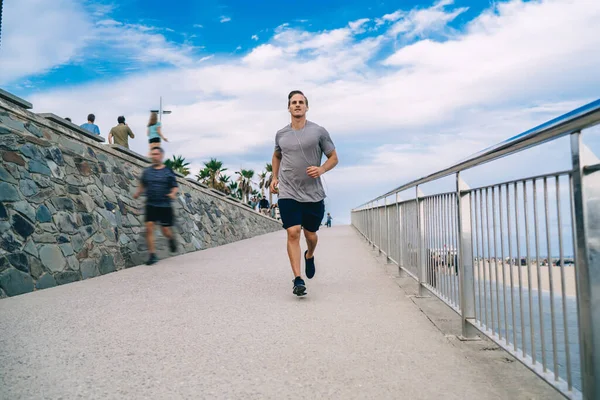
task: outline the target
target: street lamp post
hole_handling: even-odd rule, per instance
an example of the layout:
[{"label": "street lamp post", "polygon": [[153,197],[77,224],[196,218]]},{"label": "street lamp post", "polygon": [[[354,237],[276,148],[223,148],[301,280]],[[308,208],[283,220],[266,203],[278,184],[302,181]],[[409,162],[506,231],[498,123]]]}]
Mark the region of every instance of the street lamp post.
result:
[{"label": "street lamp post", "polygon": [[159,119],[159,121],[162,121],[162,114],[171,114],[171,111],[167,110],[163,110],[162,101],[162,96],[160,97],[159,110],[151,110],[149,111],[158,113]]}]

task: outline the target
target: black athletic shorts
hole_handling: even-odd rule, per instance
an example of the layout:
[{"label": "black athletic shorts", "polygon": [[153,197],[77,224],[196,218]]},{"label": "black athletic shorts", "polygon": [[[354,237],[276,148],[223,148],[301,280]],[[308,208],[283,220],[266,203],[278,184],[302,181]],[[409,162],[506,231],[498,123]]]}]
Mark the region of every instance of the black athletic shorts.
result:
[{"label": "black athletic shorts", "polygon": [[325,208],[323,200],[318,202],[301,202],[291,199],[279,199],[277,203],[280,211],[280,216],[282,220],[284,229],[299,225],[310,232],[316,232],[318,231],[324,216]]},{"label": "black athletic shorts", "polygon": [[150,140],[149,138],[149,143],[159,143],[161,142],[161,138],[151,138]]},{"label": "black athletic shorts", "polygon": [[155,222],[163,226],[169,227],[173,225],[173,212],[172,207],[157,207],[149,205],[146,205],[145,216],[145,222]]}]

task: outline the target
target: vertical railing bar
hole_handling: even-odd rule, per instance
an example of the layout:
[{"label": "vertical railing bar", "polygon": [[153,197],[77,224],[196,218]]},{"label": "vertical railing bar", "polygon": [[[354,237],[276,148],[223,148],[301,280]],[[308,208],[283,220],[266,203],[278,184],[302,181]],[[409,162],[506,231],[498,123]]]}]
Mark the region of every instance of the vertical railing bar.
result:
[{"label": "vertical railing bar", "polygon": [[528,219],[527,194],[527,190],[526,181],[523,181],[523,188],[525,228],[526,250],[527,273],[528,281],[528,290],[529,312],[529,316],[531,340],[531,355],[534,366],[536,362],[536,352],[537,348],[535,344],[535,338],[534,319],[533,315],[532,292],[532,286],[530,254],[530,250],[529,245],[530,245],[529,234]]},{"label": "vertical railing bar", "polygon": [[489,329],[488,318],[488,312],[487,308],[488,304],[487,297],[487,275],[485,265],[485,246],[484,225],[483,202],[483,190],[480,190],[480,204],[481,226],[482,250],[482,262],[483,278],[484,300],[485,319],[485,323],[486,329]]},{"label": "vertical railing bar", "polygon": [[561,283],[562,299],[562,304],[565,345],[566,365],[568,389],[572,390],[572,380],[570,356],[569,335],[568,336],[569,329],[567,319],[566,287],[564,264],[564,256],[562,238],[562,226],[560,206],[560,180],[558,176],[556,176],[556,190],[557,212],[559,248]]},{"label": "vertical railing bar", "polygon": [[491,256],[490,233],[490,224],[489,201],[489,188],[485,188],[485,195],[486,226],[487,253],[489,281],[488,280],[490,295],[490,307],[492,331],[493,333],[495,330],[494,301],[493,293],[492,280],[492,267]]},{"label": "vertical railing bar", "polygon": [[435,257],[434,257],[436,269],[436,276],[438,285],[436,287],[436,292],[441,293],[443,290],[443,278],[440,273],[439,248],[439,220],[438,218],[439,200],[437,196],[432,198],[434,206],[432,218],[434,219],[434,232],[433,230],[434,238],[434,245]]},{"label": "vertical railing bar", "polygon": [[514,184],[515,210],[515,228],[516,234],[517,256],[517,266],[519,285],[519,302],[521,329],[521,340],[522,354],[524,358],[526,354],[526,342],[524,318],[523,295],[523,290],[521,258],[520,253],[521,249],[520,246],[519,223],[519,213],[518,190],[518,185],[516,181]]},{"label": "vertical railing bar", "polygon": [[[509,267],[510,282],[511,302],[512,331],[513,333],[513,348],[516,353],[517,351],[517,335],[516,320],[514,302],[514,278],[512,258],[512,233],[511,229],[510,196],[510,189],[508,184],[506,184],[506,192],[507,214],[508,247]],[[516,261],[515,264],[516,267]]]},{"label": "vertical railing bar", "polygon": [[499,286],[498,263],[497,239],[496,208],[496,195],[495,186],[492,186],[492,217],[493,225],[494,255],[494,263],[496,286],[496,296],[497,318],[498,325],[497,326],[499,339],[502,339],[501,322],[500,302],[499,297]]},{"label": "vertical railing bar", "polygon": [[451,256],[452,258],[452,270],[454,294],[454,304],[460,308],[460,293],[458,269],[459,243],[458,236],[459,232],[458,201],[458,194],[452,194],[451,197],[451,209],[450,207],[452,218],[452,240],[453,252]]},{"label": "vertical railing bar", "polygon": [[499,222],[500,236],[500,244],[501,252],[500,250],[502,273],[503,304],[504,316],[504,337],[507,344],[509,344],[510,340],[508,330],[508,316],[507,312],[506,289],[506,283],[504,243],[504,223],[502,195],[502,186],[498,186],[499,213]]},{"label": "vertical railing bar", "polygon": [[[545,334],[542,291],[541,270],[539,252],[539,231],[537,191],[536,179],[532,179],[533,197],[534,228],[535,249],[536,253],[536,268],[538,291],[539,314],[540,326],[540,337],[542,353],[542,361],[543,371],[546,372],[547,368],[545,345]],[[532,321],[532,325],[534,322],[532,317]]]},{"label": "vertical railing bar", "polygon": [[442,275],[444,279],[444,285],[442,288],[442,297],[448,299],[448,278],[446,275],[446,263],[444,259],[445,238],[446,228],[446,220],[444,214],[444,195],[440,195],[438,198],[438,205],[439,229],[440,247],[439,245],[440,253],[440,260],[442,271]]},{"label": "vertical railing bar", "polygon": [[[477,227],[473,213],[475,199],[474,195],[475,191],[470,191],[469,200],[469,210],[471,217],[470,221],[471,223],[471,252],[475,254],[476,242],[476,235],[472,234],[477,231]],[[473,296],[473,302],[475,314],[475,319],[480,321],[480,313],[478,317],[477,310],[477,295],[475,287],[475,274],[476,270],[475,263],[475,257],[473,257],[473,262],[472,266],[473,270],[472,290]],[[475,223],[475,229],[472,228]]]},{"label": "vertical railing bar", "polygon": [[558,367],[556,335],[555,310],[554,303],[554,296],[553,269],[551,246],[550,221],[549,211],[548,196],[547,178],[544,176],[544,200],[545,208],[547,251],[549,279],[550,301],[550,313],[552,332],[552,343],[555,381],[558,380],[559,372]]},{"label": "vertical railing bar", "polygon": [[[482,256],[480,253],[479,226],[479,221],[480,211],[478,214],[477,208],[478,210],[477,204],[478,200],[481,201],[480,196],[480,191],[474,189],[473,193],[475,194],[474,199],[475,226],[476,239],[477,243],[477,269],[476,267],[477,275],[477,289],[479,301],[479,319],[483,325],[485,317],[484,312],[488,312],[484,308],[484,304],[482,300],[482,296],[483,292],[481,282],[482,282],[481,278],[482,272],[480,264]],[[482,237],[481,243],[483,243],[483,239]]]},{"label": "vertical railing bar", "polygon": [[457,305],[455,300],[454,284],[457,282],[452,273],[452,264],[454,260],[454,257],[452,253],[452,249],[454,249],[454,245],[452,232],[454,231],[454,226],[453,211],[454,207],[452,207],[452,193],[446,195],[446,212],[448,215],[448,232],[445,234],[448,238],[448,246],[447,257],[448,261],[446,261],[448,265],[448,277],[450,281],[450,303],[455,306]]}]

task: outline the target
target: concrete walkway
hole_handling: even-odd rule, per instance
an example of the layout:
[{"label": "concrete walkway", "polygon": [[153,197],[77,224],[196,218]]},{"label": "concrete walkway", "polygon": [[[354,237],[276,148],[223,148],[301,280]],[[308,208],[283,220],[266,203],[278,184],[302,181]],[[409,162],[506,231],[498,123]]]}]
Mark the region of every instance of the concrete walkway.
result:
[{"label": "concrete walkway", "polygon": [[530,374],[541,394],[519,396],[512,381],[502,382],[447,338],[410,299],[351,227],[322,229],[315,279],[307,281],[308,295],[300,299],[292,295],[292,277],[285,250],[285,233],[281,232],[166,260],[154,266],[141,266],[108,275],[0,301],[0,399],[314,399],[478,399],[561,398],[554,391]]}]

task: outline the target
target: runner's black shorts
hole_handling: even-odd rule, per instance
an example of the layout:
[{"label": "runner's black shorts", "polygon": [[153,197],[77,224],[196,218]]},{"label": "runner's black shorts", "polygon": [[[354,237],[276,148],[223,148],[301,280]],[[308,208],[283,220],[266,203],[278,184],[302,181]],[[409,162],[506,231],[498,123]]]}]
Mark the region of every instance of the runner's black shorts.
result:
[{"label": "runner's black shorts", "polygon": [[149,138],[149,143],[159,143],[161,142],[161,138],[151,138],[150,140]]},{"label": "runner's black shorts", "polygon": [[280,211],[280,216],[282,220],[284,229],[299,225],[303,228],[310,232],[316,232],[318,231],[324,216],[325,210],[324,201],[322,200],[318,202],[301,202],[291,199],[279,199],[277,203]]},{"label": "runner's black shorts", "polygon": [[172,207],[157,207],[149,205],[146,205],[145,214],[145,222],[155,222],[162,226],[169,227],[173,225],[173,212]]}]

